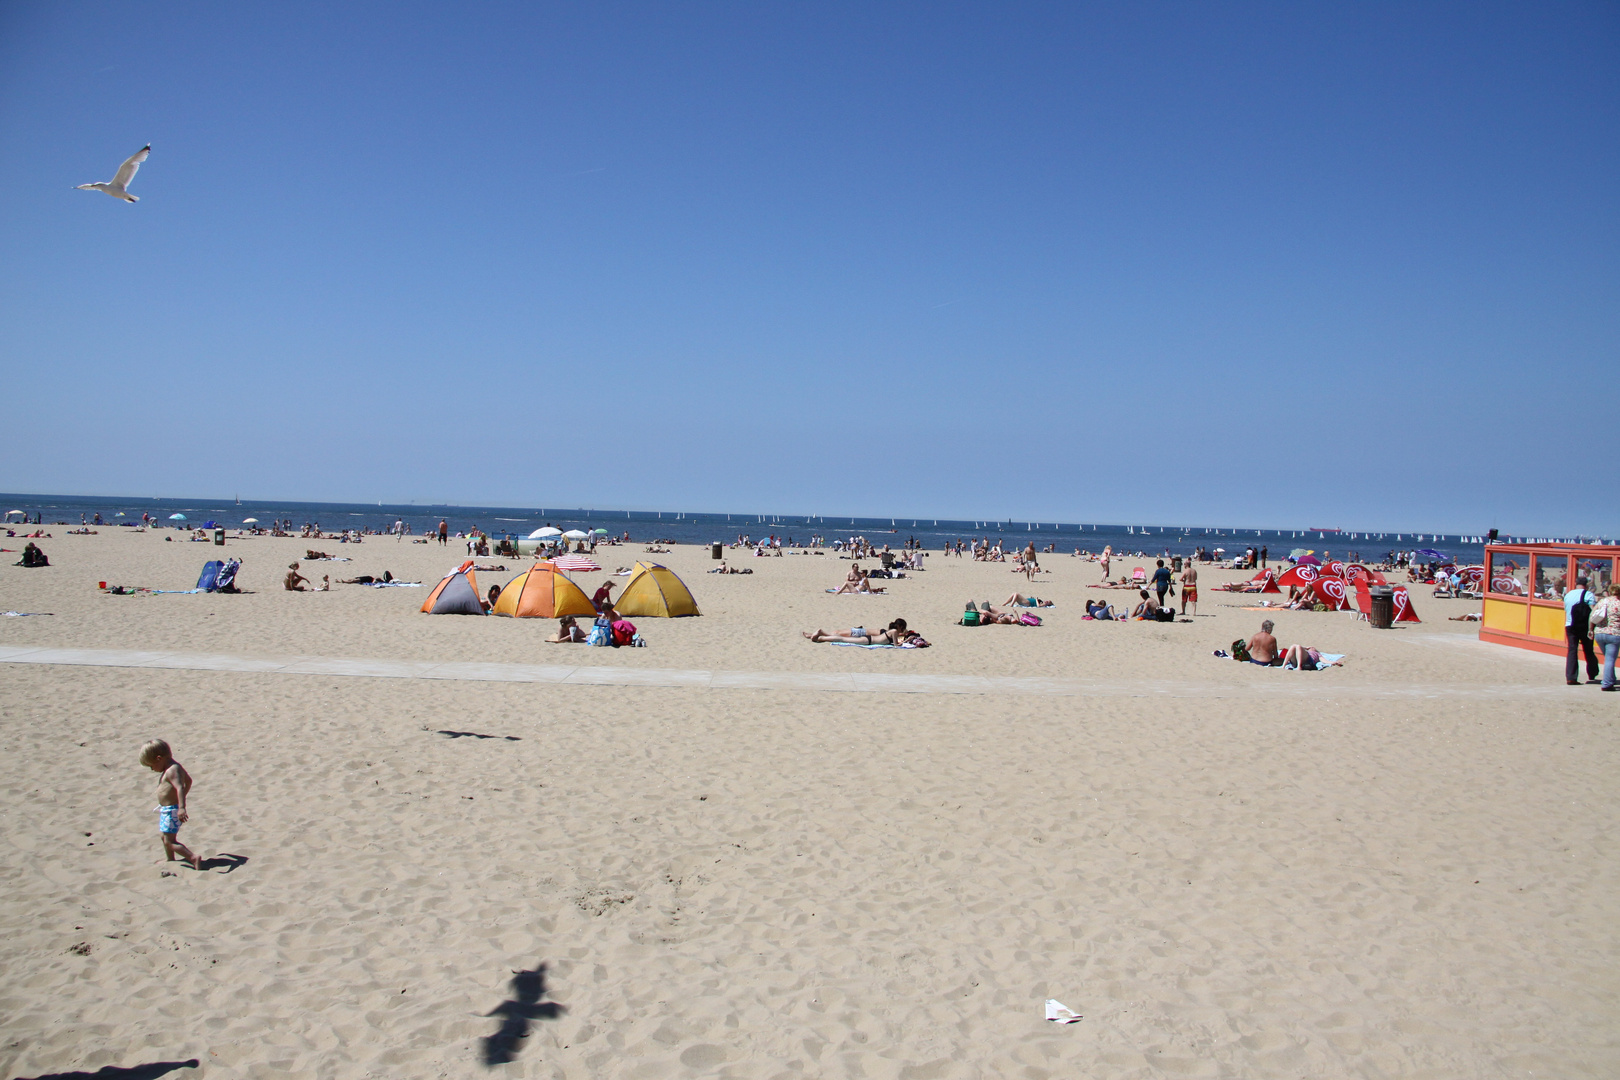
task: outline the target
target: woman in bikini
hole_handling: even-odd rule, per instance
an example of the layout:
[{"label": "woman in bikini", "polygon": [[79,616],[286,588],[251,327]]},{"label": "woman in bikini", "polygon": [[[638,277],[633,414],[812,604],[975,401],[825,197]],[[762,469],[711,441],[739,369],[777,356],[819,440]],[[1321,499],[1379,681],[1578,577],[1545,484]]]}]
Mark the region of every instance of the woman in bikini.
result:
[{"label": "woman in bikini", "polygon": [[835,633],[818,629],[812,632],[802,632],[805,638],[815,643],[830,642],[840,642],[863,645],[902,644],[911,634],[904,619],[896,619],[884,630],[873,633],[862,627],[852,627],[848,633]]}]

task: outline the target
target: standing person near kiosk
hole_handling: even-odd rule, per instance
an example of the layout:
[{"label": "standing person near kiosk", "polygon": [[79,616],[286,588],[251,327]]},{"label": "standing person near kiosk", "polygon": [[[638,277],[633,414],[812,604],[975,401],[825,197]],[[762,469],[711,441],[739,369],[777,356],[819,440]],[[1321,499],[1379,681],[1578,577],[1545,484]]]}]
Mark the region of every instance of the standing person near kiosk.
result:
[{"label": "standing person near kiosk", "polygon": [[1577,577],[1576,587],[1565,593],[1563,599],[1566,615],[1566,684],[1579,685],[1579,650],[1584,650],[1588,682],[1597,682],[1599,677],[1599,665],[1589,633],[1589,622],[1597,597],[1587,589],[1589,577],[1583,573]]}]

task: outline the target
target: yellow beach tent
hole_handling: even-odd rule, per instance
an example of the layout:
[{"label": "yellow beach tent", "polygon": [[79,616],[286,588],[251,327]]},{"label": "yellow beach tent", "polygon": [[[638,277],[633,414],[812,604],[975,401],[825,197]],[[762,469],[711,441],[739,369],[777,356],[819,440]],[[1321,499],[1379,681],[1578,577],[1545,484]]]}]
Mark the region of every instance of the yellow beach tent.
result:
[{"label": "yellow beach tent", "polygon": [[595,617],[595,607],[580,587],[548,561],[537,562],[526,574],[514,579],[503,588],[490,614],[519,617],[560,618],[567,615]]},{"label": "yellow beach tent", "polygon": [[614,608],[619,614],[629,617],[672,617],[701,615],[689,590],[677,575],[664,566],[637,561],[632,574]]}]

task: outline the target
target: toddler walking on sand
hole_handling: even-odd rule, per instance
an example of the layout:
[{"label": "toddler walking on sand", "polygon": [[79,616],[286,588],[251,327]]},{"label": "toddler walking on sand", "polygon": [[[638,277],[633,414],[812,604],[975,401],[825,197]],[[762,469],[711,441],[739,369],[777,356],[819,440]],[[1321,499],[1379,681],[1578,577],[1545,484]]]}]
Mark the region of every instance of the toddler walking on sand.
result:
[{"label": "toddler walking on sand", "polygon": [[157,791],[160,836],[168,861],[175,861],[177,852],[196,869],[200,869],[200,859],[177,838],[179,828],[188,818],[186,801],[192,782],[188,772],[173,757],[169,746],[165,740],[155,740],[145,745],[140,754],[140,763],[160,774]]}]

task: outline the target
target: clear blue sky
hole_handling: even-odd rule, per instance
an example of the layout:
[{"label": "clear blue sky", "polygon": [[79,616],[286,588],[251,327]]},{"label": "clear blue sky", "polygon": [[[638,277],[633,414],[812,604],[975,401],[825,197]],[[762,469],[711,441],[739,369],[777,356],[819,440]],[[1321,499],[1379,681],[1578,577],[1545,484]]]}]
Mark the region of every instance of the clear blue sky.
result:
[{"label": "clear blue sky", "polygon": [[[1197,5],[112,5],[0,3],[0,370],[7,399],[0,490],[98,494],[260,497],[1345,528],[1620,532],[1614,450],[1620,286],[1620,5]],[[73,185],[101,179],[146,141],[154,147],[128,205]]]}]

